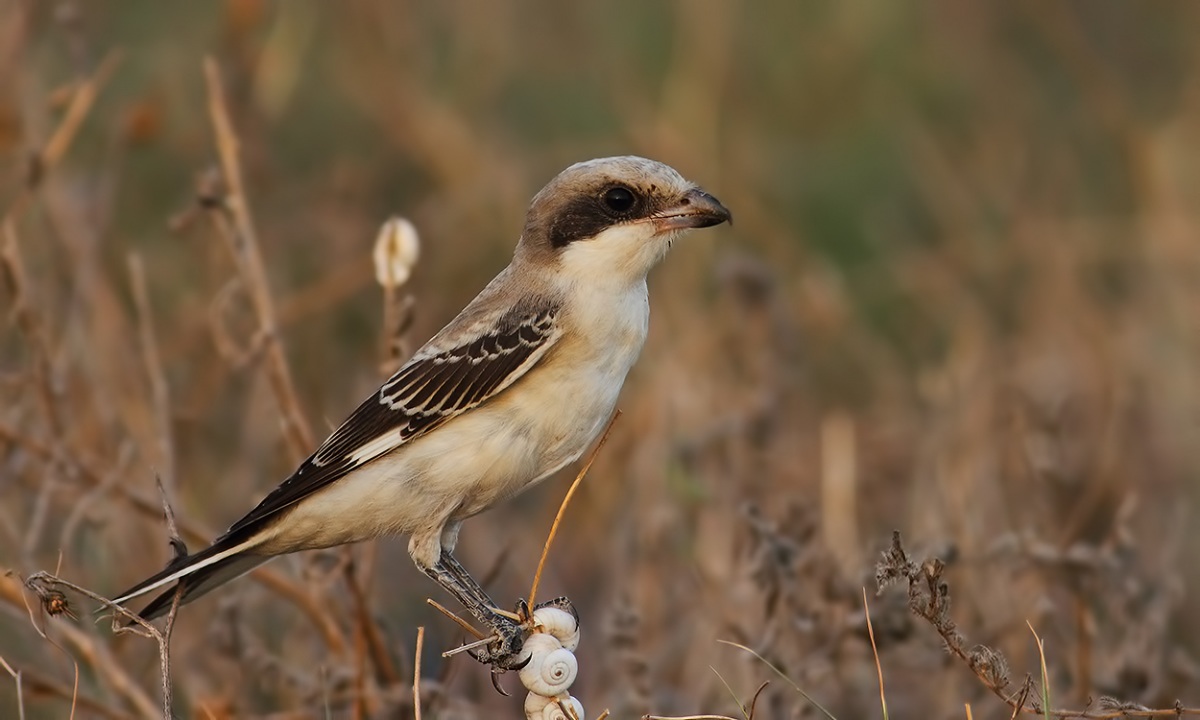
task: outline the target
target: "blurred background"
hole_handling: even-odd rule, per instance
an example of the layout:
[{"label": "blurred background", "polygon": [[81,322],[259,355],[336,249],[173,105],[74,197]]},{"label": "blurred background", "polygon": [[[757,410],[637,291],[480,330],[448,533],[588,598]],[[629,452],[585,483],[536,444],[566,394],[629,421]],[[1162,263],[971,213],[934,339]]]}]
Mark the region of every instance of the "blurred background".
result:
[{"label": "blurred background", "polygon": [[[258,340],[254,293],[222,233],[221,192],[204,57],[219,66],[240,148],[246,190],[298,414],[319,440],[395,366],[386,344],[409,353],[453,316],[509,259],[530,196],[568,163],[609,154],[642,154],[671,164],[734,210],[736,225],[689,236],[651,277],[652,335],[627,384],[611,437],[566,515],[539,595],[569,595],[584,616],[577,695],[591,715],[722,713],[736,717],[765,680],[756,718],[817,717],[813,708],[763,664],[719,638],[752,646],[839,718],[880,717],[879,692],[862,606],[866,587],[893,718],[1009,717],[1010,710],[906,608],[903,588],[875,596],[874,563],[898,529],[915,558],[942,558],[960,632],[1008,657],[1014,689],[1039,663],[1029,623],[1044,640],[1053,704],[1079,708],[1104,695],[1157,707],[1200,703],[1200,569],[1194,521],[1200,467],[1199,380],[1200,5],[1116,0],[953,2],[640,2],[226,0],[210,3],[0,0],[0,280],[0,568],[0,657],[23,681],[0,674],[0,717],[67,717],[78,667],[77,717],[153,717],[159,693],[156,644],[92,623],[93,602],[69,593],[76,619],[46,616],[19,578],[42,569],[109,596],[161,567],[171,556],[153,479],[161,476],[193,550],[237,519],[296,466],[269,344]],[[463,634],[424,601],[450,599],[413,568],[402,541],[284,558],[181,611],[171,646],[179,717],[410,717],[415,630],[425,625],[425,717],[520,717],[520,699],[499,697],[473,660],[440,658]],[[466,524],[458,556],[503,604],[526,595],[550,523],[575,469]],[[370,262],[376,231],[391,214],[410,218],[421,234],[421,258],[388,314]]]}]

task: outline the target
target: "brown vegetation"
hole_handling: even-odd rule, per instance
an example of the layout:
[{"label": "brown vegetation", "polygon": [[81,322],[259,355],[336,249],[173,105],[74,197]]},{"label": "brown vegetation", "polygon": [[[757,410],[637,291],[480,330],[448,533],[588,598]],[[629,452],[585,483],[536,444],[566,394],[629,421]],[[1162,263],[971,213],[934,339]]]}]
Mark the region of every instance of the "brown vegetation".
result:
[{"label": "brown vegetation", "polygon": [[[179,539],[198,548],[248,508],[381,379],[378,369],[437,330],[506,262],[528,197],[562,166],[582,158],[629,151],[665,160],[711,189],[735,212],[737,225],[679,244],[652,280],[652,335],[622,399],[623,416],[564,516],[538,595],[569,594],[584,616],[578,696],[594,717],[706,713],[763,718],[821,717],[805,693],[839,719],[880,717],[880,670],[889,718],[1007,718],[1018,712],[1104,718],[1195,715],[1200,701],[1200,568],[1191,517],[1199,491],[1200,201],[1199,6],[1092,2],[742,3],[314,2],[133,3],[0,1],[0,571],[0,717],[160,717],[160,644],[91,622],[97,602],[33,573],[41,570],[105,596],[160,568],[171,554],[156,477],[175,512]],[[281,559],[178,613],[170,647],[175,713],[182,717],[412,717],[416,628],[424,626],[420,708],[425,718],[519,717],[519,700],[496,696],[484,670],[463,657],[440,658],[464,633],[424,603],[435,592],[397,541]],[[500,599],[525,595],[568,478],[561,478],[466,524],[460,557]],[[375,286],[369,261],[376,228],[393,213],[412,218],[425,244],[406,301]],[[862,600],[878,578],[909,588],[870,596],[870,635]]]}]

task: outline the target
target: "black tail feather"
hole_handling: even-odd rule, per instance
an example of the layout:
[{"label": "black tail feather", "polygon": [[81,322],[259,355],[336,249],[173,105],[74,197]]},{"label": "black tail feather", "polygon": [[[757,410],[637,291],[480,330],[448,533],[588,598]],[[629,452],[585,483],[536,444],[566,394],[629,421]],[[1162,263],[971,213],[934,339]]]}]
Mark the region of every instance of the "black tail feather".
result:
[{"label": "black tail feather", "polygon": [[270,559],[272,556],[254,555],[242,553],[222,560],[185,577],[176,585],[159,594],[138,613],[146,621],[168,614],[178,587],[182,585],[183,589],[180,605],[190,603],[227,582],[237,578]]},{"label": "black tail feather", "polygon": [[251,554],[254,544],[243,539],[226,536],[217,540],[211,546],[191,555],[177,556],[162,570],[116,596],[114,602],[124,605],[138,596],[160,588],[165,589],[139,613],[146,621],[162,615],[169,610],[177,587],[183,585],[181,604],[186,604],[220,585],[246,573],[272,556]]}]

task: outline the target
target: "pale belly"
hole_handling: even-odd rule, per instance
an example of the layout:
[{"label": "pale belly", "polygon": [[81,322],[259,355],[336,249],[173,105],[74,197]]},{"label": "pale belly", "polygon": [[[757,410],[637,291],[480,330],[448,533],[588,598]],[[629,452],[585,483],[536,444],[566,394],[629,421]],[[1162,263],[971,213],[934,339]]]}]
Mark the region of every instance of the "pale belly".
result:
[{"label": "pale belly", "polygon": [[298,504],[263,547],[293,550],[332,546],[386,535],[427,533],[485,510],[537,483],[577,458],[593,443],[612,415],[624,379],[640,348],[639,344],[623,349],[613,348],[584,372],[578,367],[552,361],[537,369],[536,384],[522,381],[481,406],[455,418],[425,436],[367,464]]}]

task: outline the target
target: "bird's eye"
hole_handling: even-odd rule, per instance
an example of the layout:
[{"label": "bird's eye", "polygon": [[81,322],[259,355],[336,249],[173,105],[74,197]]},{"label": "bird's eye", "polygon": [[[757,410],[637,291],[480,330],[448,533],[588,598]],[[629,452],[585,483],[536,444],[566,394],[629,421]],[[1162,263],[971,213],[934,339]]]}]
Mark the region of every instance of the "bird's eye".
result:
[{"label": "bird's eye", "polygon": [[628,212],[633,208],[636,203],[636,197],[632,191],[628,188],[623,186],[614,186],[605,191],[603,198],[603,202],[608,209],[616,213],[623,214]]}]

